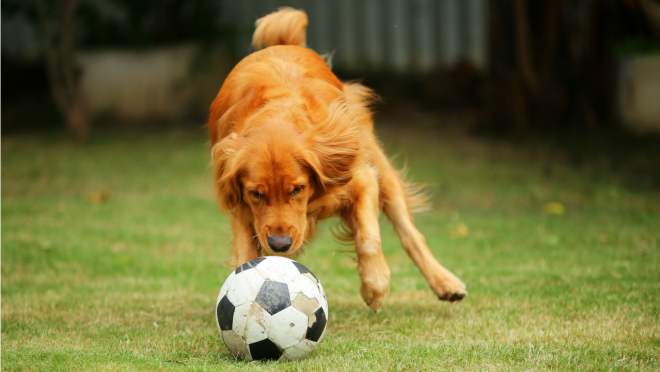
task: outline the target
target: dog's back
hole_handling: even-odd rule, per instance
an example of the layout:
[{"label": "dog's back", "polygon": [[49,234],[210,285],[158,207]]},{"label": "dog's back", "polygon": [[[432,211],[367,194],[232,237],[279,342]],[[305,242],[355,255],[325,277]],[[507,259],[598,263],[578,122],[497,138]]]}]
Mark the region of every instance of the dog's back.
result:
[{"label": "dog's back", "polygon": [[344,94],[344,86],[332,72],[322,58],[314,51],[305,47],[307,20],[307,16],[304,12],[288,8],[283,8],[260,19],[256,23],[257,27],[253,36],[253,46],[257,51],[248,56],[236,65],[225,81],[218,95],[212,104],[208,124],[212,144],[238,129],[246,118],[245,113],[254,111],[268,102],[271,98],[289,95],[303,95],[310,115],[319,123],[328,115],[327,108],[333,100]]}]

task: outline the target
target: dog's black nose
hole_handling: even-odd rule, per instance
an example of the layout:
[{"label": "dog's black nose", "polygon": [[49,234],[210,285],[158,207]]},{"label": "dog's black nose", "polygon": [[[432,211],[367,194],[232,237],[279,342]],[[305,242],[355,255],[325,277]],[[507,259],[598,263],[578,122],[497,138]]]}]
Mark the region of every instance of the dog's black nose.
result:
[{"label": "dog's black nose", "polygon": [[273,251],[278,252],[285,252],[289,250],[292,244],[292,238],[288,236],[268,236],[268,244]]}]

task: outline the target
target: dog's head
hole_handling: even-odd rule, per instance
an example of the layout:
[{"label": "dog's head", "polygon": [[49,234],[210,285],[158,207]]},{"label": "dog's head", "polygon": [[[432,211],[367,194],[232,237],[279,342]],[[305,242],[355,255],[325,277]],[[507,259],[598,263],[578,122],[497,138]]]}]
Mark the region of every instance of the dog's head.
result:
[{"label": "dog's head", "polygon": [[335,103],[330,108],[328,118],[323,122],[301,133],[296,130],[296,126],[284,117],[270,117],[240,138],[236,133],[228,136],[213,146],[213,159],[216,183],[215,187],[220,205],[242,223],[251,226],[266,254],[295,256],[303,243],[308,223],[308,203],[319,198],[330,189],[346,185],[352,178],[360,157],[360,143],[359,132],[355,129],[354,116],[346,105]]}]

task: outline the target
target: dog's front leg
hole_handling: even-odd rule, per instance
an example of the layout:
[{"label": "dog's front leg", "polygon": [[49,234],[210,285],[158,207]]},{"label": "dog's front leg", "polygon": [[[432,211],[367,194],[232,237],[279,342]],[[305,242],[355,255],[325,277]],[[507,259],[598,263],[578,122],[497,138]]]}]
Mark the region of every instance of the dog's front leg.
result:
[{"label": "dog's front leg", "polygon": [[232,229],[234,233],[234,241],[233,252],[237,267],[247,262],[260,256],[260,251],[258,247],[258,238],[255,234],[250,226],[247,226],[233,217],[231,219]]},{"label": "dog's front leg", "polygon": [[360,292],[365,303],[375,312],[379,311],[389,290],[390,272],[382,252],[378,214],[378,185],[375,172],[368,170],[360,173],[352,182],[354,194],[353,204],[342,213],[342,217],[351,228],[354,234],[356,251],[358,258],[358,271],[362,281]]}]

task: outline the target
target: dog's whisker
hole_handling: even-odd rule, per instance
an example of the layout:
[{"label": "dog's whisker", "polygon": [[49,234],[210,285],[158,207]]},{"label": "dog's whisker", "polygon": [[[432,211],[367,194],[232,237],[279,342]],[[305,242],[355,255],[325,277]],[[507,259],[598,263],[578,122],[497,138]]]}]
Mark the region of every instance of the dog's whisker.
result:
[{"label": "dog's whisker", "polygon": [[[307,258],[309,258],[308,251],[307,253],[307,248],[304,243],[301,243],[300,254]],[[305,241],[307,240],[305,239],[304,239]]]},{"label": "dog's whisker", "polygon": [[248,239],[247,241],[250,242],[256,237],[259,235],[257,234],[255,234],[255,235]]}]

